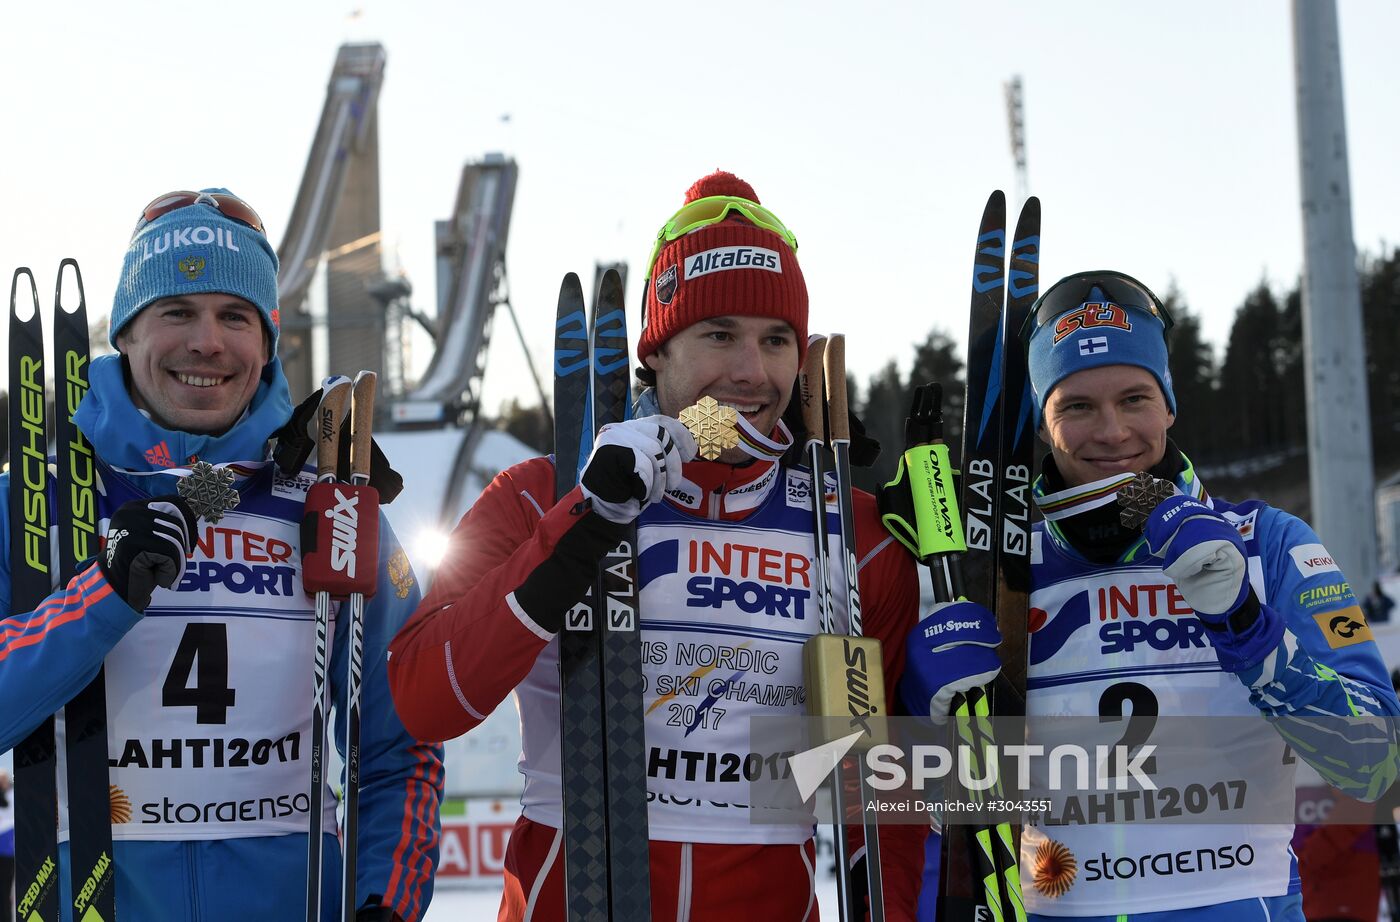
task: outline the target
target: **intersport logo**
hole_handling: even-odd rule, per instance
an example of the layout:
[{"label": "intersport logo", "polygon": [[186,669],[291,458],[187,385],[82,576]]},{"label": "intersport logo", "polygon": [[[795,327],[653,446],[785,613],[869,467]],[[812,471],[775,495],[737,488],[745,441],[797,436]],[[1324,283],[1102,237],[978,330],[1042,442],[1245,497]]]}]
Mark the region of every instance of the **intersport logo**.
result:
[{"label": "intersport logo", "polygon": [[336,505],[332,508],[325,511],[324,515],[332,521],[331,567],[353,579],[356,575],[356,551],[358,530],[358,495],[354,494],[347,496],[339,490],[334,490]]}]

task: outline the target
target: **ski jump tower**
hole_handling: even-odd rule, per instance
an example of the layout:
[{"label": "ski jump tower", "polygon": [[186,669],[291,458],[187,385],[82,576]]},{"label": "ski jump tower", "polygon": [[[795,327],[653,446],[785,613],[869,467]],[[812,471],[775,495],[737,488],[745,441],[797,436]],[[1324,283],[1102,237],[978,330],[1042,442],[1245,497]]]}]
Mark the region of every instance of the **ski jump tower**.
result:
[{"label": "ski jump tower", "polygon": [[[429,368],[416,388],[396,401],[403,378],[403,325],[406,315],[422,318],[406,306],[411,287],[396,279],[386,284],[382,263],[377,105],[387,57],[380,43],[342,44],[332,72],[323,109],[285,235],[279,247],[280,352],[294,401],[319,387],[319,376],[329,371],[372,369],[386,383],[395,426],[403,428],[436,428],[455,425],[474,431],[479,408],[481,382],[496,305],[507,303],[504,257],[518,171],[515,162],[497,153],[464,166],[451,218],[437,222],[437,316],[429,326],[437,346]],[[308,309],[320,299],[307,298],[325,266],[324,312]]]},{"label": "ski jump tower", "polygon": [[[280,267],[278,283],[281,329],[279,350],[295,402],[319,386],[318,370],[368,369],[383,374],[385,363],[385,323],[383,307],[369,294],[368,284],[382,277],[377,103],[387,55],[379,43],[342,44],[332,72],[322,113],[284,238],[278,248]],[[323,263],[325,267],[325,316],[315,316],[308,310],[307,297]]]},{"label": "ski jump tower", "polygon": [[392,405],[393,422],[400,427],[433,427],[456,423],[472,430],[478,414],[481,384],[496,306],[508,303],[504,257],[518,173],[517,164],[499,153],[488,153],[480,162],[469,162],[463,168],[451,219],[436,222],[437,282],[437,332],[435,353],[417,388]]}]

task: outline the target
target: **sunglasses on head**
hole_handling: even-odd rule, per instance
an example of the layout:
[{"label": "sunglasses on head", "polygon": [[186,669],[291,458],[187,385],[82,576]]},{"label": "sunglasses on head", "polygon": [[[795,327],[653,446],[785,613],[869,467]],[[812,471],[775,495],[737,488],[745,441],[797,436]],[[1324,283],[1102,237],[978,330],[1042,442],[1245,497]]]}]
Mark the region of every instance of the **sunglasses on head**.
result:
[{"label": "sunglasses on head", "polygon": [[1021,339],[1027,343],[1036,330],[1064,315],[1093,302],[1104,302],[1149,313],[1161,321],[1164,333],[1172,327],[1173,319],[1161,301],[1143,284],[1130,276],[1116,271],[1106,270],[1075,274],[1060,280],[1044,292],[1037,300],[1021,331]]},{"label": "sunglasses on head", "polygon": [[184,191],[167,192],[151,201],[143,210],[137,230],[171,211],[197,204],[210,205],[227,217],[245,225],[265,236],[265,229],[261,218],[253,208],[237,196],[227,193]]},{"label": "sunglasses on head", "polygon": [[770,210],[750,200],[734,196],[709,196],[690,202],[677,211],[658,233],[655,244],[647,263],[647,277],[651,275],[660,252],[663,246],[697,229],[723,221],[733,212],[741,215],[753,224],[779,234],[795,252],[797,248],[796,238]]}]

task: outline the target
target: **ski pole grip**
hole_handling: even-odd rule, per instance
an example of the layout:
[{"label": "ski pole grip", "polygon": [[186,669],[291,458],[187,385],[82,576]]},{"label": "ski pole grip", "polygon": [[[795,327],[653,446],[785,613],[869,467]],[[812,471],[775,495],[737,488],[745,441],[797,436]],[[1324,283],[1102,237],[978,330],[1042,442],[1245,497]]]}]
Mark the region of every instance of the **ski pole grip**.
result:
[{"label": "ski pole grip", "polygon": [[808,705],[807,716],[823,718],[815,731],[817,745],[833,742],[855,732],[863,734],[851,748],[859,753],[889,740],[883,719],[888,715],[883,675],[881,645],[879,638],[845,635],[819,634],[809,638],[803,645],[803,672]]},{"label": "ski pole grip", "polygon": [[910,489],[913,497],[920,558],[938,554],[963,552],[967,550],[961,512],[958,504],[949,449],[945,443],[936,442],[906,450],[904,458],[908,470]]},{"label": "ski pole grip", "polygon": [[828,403],[828,422],[831,442],[850,442],[850,419],[848,411],[848,402],[844,354],[845,340],[844,334],[832,334],[827,341],[824,358],[824,369],[826,396]]},{"label": "ski pole grip", "polygon": [[351,380],[343,376],[330,376],[323,381],[322,396],[316,413],[317,480],[332,480],[336,478],[341,428],[351,393]]},{"label": "ski pole grip", "polygon": [[351,423],[351,476],[353,482],[368,482],[371,470],[372,447],[372,431],[377,375],[368,370],[357,373],[353,385]]},{"label": "ski pole grip", "polygon": [[374,487],[322,481],[310,486],[304,508],[301,532],[304,589],[309,594],[328,592],[333,598],[344,599],[354,592],[370,598],[377,589],[379,533],[378,494]]},{"label": "ski pole grip", "polygon": [[823,421],[824,400],[823,394],[824,357],[827,339],[819,334],[813,334],[809,339],[806,359],[799,373],[798,383],[802,409],[802,419],[808,443],[826,441],[825,427]]}]

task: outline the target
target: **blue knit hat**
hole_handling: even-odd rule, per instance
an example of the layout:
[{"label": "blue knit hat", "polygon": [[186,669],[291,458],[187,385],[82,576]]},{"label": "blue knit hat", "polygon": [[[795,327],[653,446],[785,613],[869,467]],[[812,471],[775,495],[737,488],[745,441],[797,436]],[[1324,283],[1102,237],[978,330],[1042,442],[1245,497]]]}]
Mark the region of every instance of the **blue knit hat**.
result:
[{"label": "blue knit hat", "polygon": [[1081,370],[1111,365],[1134,365],[1148,370],[1158,381],[1170,412],[1176,412],[1165,334],[1173,322],[1162,304],[1145,286],[1128,276],[1113,271],[1084,272],[1059,280],[1038,299],[1027,319],[1029,373],[1039,425],[1048,396],[1063,379]]},{"label": "blue knit hat", "polygon": [[[271,338],[270,354],[275,355],[280,324],[277,297],[278,257],[264,234],[221,213],[212,201],[204,201],[174,209],[137,228],[131,240],[110,315],[109,340],[115,349],[119,332],[144,308],[159,299],[183,295],[215,292],[236,295],[252,303],[260,313]],[[199,191],[232,195],[227,189],[213,188]]]}]

